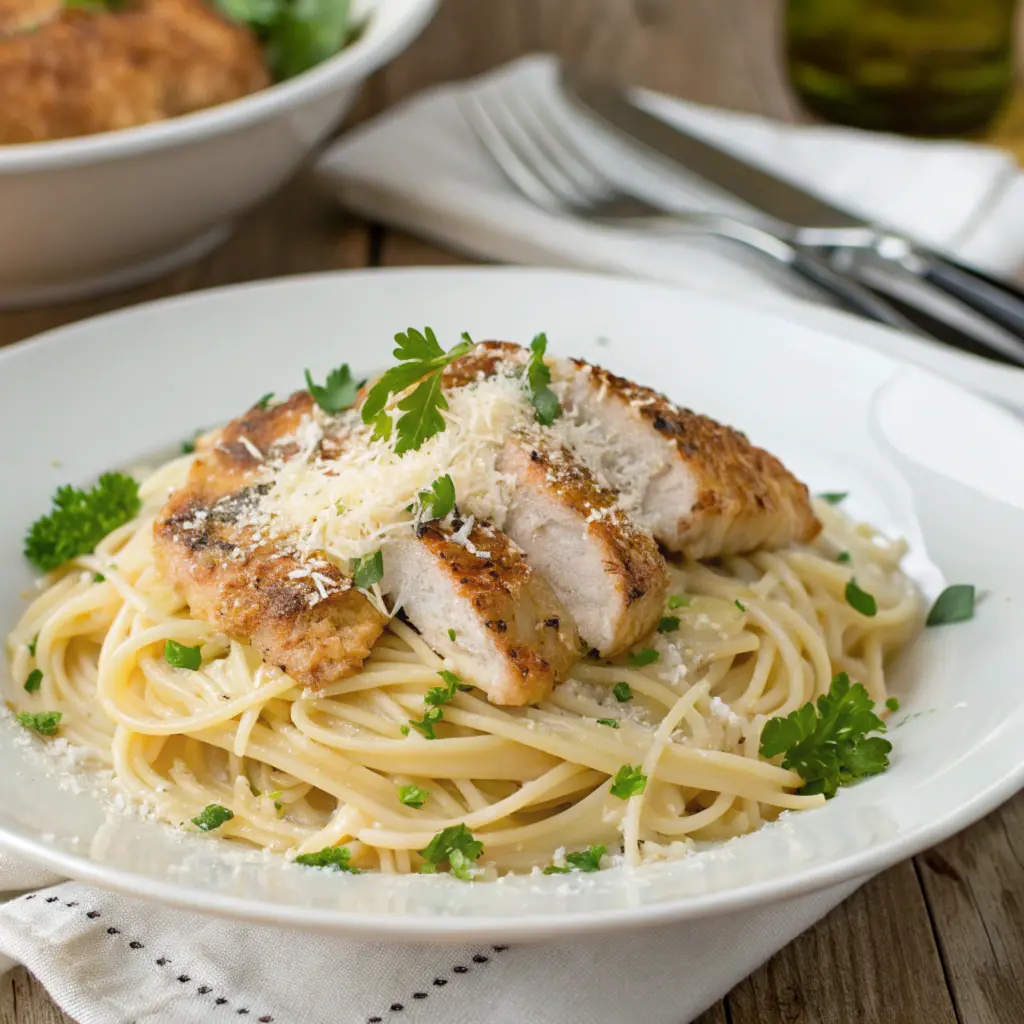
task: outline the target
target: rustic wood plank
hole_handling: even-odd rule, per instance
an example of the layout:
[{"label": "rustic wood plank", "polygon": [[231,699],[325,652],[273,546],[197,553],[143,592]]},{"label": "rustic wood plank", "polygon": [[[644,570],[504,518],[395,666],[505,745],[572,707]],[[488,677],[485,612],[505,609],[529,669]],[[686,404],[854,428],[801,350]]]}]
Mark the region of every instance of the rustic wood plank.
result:
[{"label": "rustic wood plank", "polygon": [[962,1024],[1020,1024],[1024,1019],[1024,798],[1023,792],[966,832],[961,833],[917,858],[917,867],[938,938],[939,947]]},{"label": "rustic wood plank", "polygon": [[17,967],[0,980],[0,1024],[76,1024],[73,1020],[59,1009],[52,1001],[40,983],[22,967]]}]

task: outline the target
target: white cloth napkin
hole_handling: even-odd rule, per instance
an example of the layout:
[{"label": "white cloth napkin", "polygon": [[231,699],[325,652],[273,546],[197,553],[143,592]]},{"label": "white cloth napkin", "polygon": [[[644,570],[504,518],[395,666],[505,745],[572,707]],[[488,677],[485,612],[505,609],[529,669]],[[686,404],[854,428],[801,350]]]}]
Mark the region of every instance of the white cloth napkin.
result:
[{"label": "white cloth napkin", "polygon": [[[574,938],[543,945],[412,946],[355,941],[224,921],[157,906],[61,880],[0,852],[0,890],[33,890],[0,905],[0,972],[14,961],[25,964],[64,1008],[83,1024],[184,1024],[233,1019],[290,1024],[623,1024],[685,1024],[857,888],[863,880],[754,912],[642,932]],[[705,239],[649,239],[581,225],[538,211],[519,198],[480,150],[453,103],[459,88],[487,89],[515,75],[557,116],[566,116],[552,88],[552,64],[534,56],[464,86],[447,86],[423,95],[352,133],[323,157],[319,170],[343,202],[366,216],[406,228],[473,255],[495,260],[590,267],[707,289],[774,307],[789,316],[929,366],[1024,411],[1024,374],[889,332],[786,295],[777,278],[733,248]],[[830,197],[995,270],[1013,270],[1024,246],[1024,186],[1011,158],[975,145],[923,143],[827,128],[793,127],[647,95],[651,109],[814,186]],[[698,185],[681,185],[587,137],[604,166],[684,208],[725,208]]]}]

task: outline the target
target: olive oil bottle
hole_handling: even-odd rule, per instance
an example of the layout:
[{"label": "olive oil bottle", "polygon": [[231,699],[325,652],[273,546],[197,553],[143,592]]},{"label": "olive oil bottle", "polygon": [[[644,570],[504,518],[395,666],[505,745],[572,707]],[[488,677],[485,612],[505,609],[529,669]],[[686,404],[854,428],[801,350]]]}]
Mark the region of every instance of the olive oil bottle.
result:
[{"label": "olive oil bottle", "polygon": [[993,118],[1010,91],[1013,79],[1013,20],[1017,0],[787,0],[787,57],[792,84],[807,108],[828,120],[869,129],[927,135],[961,134],[982,128]]}]

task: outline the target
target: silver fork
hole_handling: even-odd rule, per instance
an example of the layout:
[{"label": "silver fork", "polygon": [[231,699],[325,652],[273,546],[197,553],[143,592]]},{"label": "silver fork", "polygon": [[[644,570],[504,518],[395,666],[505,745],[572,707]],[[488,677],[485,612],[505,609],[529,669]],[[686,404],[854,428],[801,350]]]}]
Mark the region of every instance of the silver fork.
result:
[{"label": "silver fork", "polygon": [[460,96],[459,110],[488,155],[514,188],[534,205],[551,212],[620,229],[701,234],[731,240],[774,260],[837,301],[843,308],[879,322],[916,334],[924,333],[893,306],[857,282],[837,272],[823,260],[760,227],[721,214],[699,211],[674,212],[669,215],[620,189],[564,130],[541,102],[535,104],[511,89]]}]

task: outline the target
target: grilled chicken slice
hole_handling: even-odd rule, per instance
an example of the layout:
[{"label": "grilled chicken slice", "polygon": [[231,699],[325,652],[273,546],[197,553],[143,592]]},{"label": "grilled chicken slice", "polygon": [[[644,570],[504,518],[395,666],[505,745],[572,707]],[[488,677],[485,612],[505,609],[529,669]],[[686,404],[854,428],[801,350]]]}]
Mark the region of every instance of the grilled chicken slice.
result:
[{"label": "grilled chicken slice", "polygon": [[615,656],[654,628],[661,613],[669,581],[667,567],[651,535],[631,522],[617,502],[614,494],[597,484],[589,470],[564,448],[551,448],[537,438],[512,438],[498,459],[498,469],[514,479],[511,505],[503,525],[505,532],[524,552],[532,569],[544,576],[573,617],[583,640],[603,657]]},{"label": "grilled chicken slice", "polygon": [[383,550],[384,574],[381,587],[404,610],[431,648],[450,661],[463,679],[483,689],[493,704],[518,706],[536,703],[550,692],[555,681],[564,677],[580,656],[578,637],[572,620],[545,580],[532,569],[516,546],[503,533],[486,524],[471,524],[469,520],[449,526],[437,523],[389,541]]},{"label": "grilled chicken slice", "polygon": [[206,439],[191,468],[186,484],[172,495],[154,524],[154,550],[157,566],[188,602],[191,612],[226,633],[251,642],[268,663],[276,665],[302,685],[316,688],[357,672],[386,625],[386,618],[319,552],[301,558],[286,542],[266,537],[252,515],[266,486],[257,481],[266,454],[286,458],[298,448],[292,437],[312,410],[312,398],[301,391],[282,404],[265,410],[257,407]]}]

